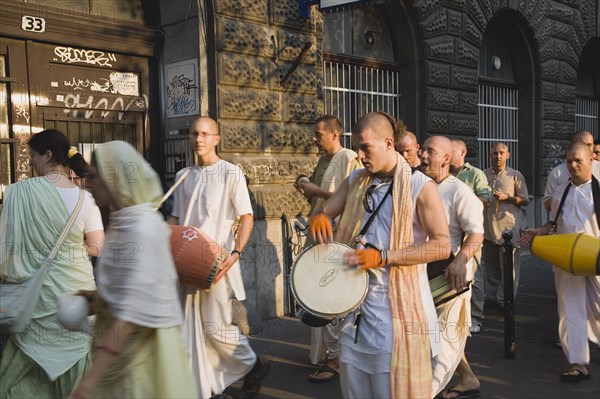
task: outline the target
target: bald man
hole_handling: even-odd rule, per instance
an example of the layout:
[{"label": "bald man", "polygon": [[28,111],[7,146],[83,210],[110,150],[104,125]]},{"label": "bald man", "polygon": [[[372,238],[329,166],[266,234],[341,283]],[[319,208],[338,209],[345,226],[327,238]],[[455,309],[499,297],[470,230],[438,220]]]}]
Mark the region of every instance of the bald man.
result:
[{"label": "bald man", "polygon": [[[585,366],[590,363],[590,352],[588,340],[600,347],[600,276],[587,276],[575,275],[554,267],[555,284],[557,292],[559,323],[558,329],[562,348],[570,365],[570,370],[561,374],[561,381],[572,383],[589,379],[590,375]],[[528,247],[535,236],[550,234],[555,226],[557,234],[576,233],[583,233],[600,238],[600,224],[594,208],[594,202],[598,200],[593,193],[593,185],[600,187],[598,180],[591,174],[592,158],[588,146],[581,143],[573,143],[566,153],[566,163],[571,179],[557,188],[552,197],[551,204],[552,221],[539,228],[526,230],[520,244]],[[564,203],[559,213],[558,209],[564,195]]]},{"label": "bald man", "polygon": [[[423,143],[420,159],[421,163],[420,170],[437,184],[448,221],[452,251],[455,257],[447,268],[446,277],[451,281],[453,289],[462,290],[473,278],[473,266],[472,261],[483,241],[483,204],[469,187],[456,177],[450,174],[450,166],[452,158],[453,144],[448,138],[441,136],[432,136]],[[448,384],[456,369],[460,376],[459,383],[441,395],[450,398],[457,397],[459,392],[467,392],[474,396],[479,393],[480,383],[468,364],[464,351],[469,332],[471,290],[468,291],[437,307],[438,318],[442,331],[441,340],[441,351],[433,360],[433,395],[436,395]]]},{"label": "bald man", "polygon": [[[505,143],[497,143],[491,148],[490,155],[492,162],[492,167],[484,170],[492,191],[492,203],[484,212],[484,218],[485,238],[482,251],[482,263],[486,277],[486,286],[485,291],[486,299],[497,304],[498,308],[503,309],[504,299],[503,266],[501,260],[502,245],[504,241],[502,234],[505,230],[511,230],[513,234],[513,244],[519,239],[522,212],[521,208],[528,205],[528,192],[524,177],[520,172],[507,166],[507,162],[510,157],[510,151]],[[520,273],[519,250],[515,245],[513,251],[513,262],[514,296],[516,297]]]},{"label": "bald man", "polygon": [[[543,199],[545,208],[549,210],[551,209],[551,202],[553,194],[557,187],[568,182],[570,177],[569,171],[566,163],[562,163],[554,168],[549,174],[547,180]],[[594,139],[592,133],[586,130],[582,130],[575,133],[571,136],[570,144],[580,143],[585,145],[593,155],[594,149]],[[593,160],[591,168],[591,173],[598,179],[600,179],[600,162],[597,160]]]},{"label": "bald man", "polygon": [[[311,217],[310,230],[316,242],[329,242],[333,240],[331,218],[341,215],[335,235],[335,240],[357,248],[345,255],[345,263],[368,271],[369,281],[367,294],[358,312],[352,312],[344,319],[340,333],[340,373],[342,393],[345,398],[386,398],[395,397],[432,398],[431,357],[439,353],[438,330],[437,317],[427,277],[426,263],[449,258],[450,244],[448,224],[439,222],[446,218],[436,184],[417,170],[413,175],[407,162],[394,150],[394,128],[385,114],[374,112],[363,116],[352,129],[352,139],[364,168],[352,172],[332,197],[323,204],[322,213]],[[364,232],[359,234],[369,220],[373,220]]]},{"label": "bald man", "polygon": [[416,136],[411,132],[407,130],[403,131],[399,130],[395,135],[394,139],[395,143],[395,148],[405,159],[408,163],[411,168],[416,168],[420,165],[419,152],[420,145],[419,147]]}]

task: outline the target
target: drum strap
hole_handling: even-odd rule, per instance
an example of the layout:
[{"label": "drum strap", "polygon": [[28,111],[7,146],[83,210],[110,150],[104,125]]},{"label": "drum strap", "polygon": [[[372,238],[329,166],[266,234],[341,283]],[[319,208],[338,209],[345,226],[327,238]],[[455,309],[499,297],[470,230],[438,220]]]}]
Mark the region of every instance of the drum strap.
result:
[{"label": "drum strap", "polygon": [[[596,177],[592,174],[592,182],[591,180],[594,209],[596,215],[596,219],[599,229],[600,227],[600,183]],[[559,216],[562,210],[568,193],[571,186],[571,184],[568,184],[561,198],[557,212],[554,221],[550,221],[553,225],[555,230]]]},{"label": "drum strap", "polygon": [[366,233],[368,229],[374,220],[375,217],[378,212],[382,206],[386,199],[391,193],[393,186],[393,182],[392,182],[389,187],[384,196],[378,205],[360,231],[358,235],[355,239],[355,245],[358,244]]}]

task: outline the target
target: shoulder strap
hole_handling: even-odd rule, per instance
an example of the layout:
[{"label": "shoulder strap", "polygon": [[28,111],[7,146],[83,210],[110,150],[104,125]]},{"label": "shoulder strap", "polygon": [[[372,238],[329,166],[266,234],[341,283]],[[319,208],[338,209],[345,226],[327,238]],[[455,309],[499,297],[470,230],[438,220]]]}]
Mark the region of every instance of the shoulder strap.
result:
[{"label": "shoulder strap", "polygon": [[360,240],[366,233],[368,229],[374,220],[375,217],[378,212],[388,196],[390,195],[392,190],[393,185],[393,181],[389,187],[384,196],[377,207],[370,216],[366,223],[365,224],[360,231],[357,237],[356,238],[356,242],[357,244]]},{"label": "shoulder strap", "polygon": [[160,200],[157,208],[161,208],[160,207],[169,197],[175,190],[184,180],[188,175],[189,174],[191,169],[187,168],[182,174],[180,177],[174,184],[163,196]]},{"label": "shoulder strap", "polygon": [[593,175],[592,176],[592,191],[594,207],[595,212],[596,216],[596,221],[598,225],[599,229],[600,227],[600,183],[597,178]]},{"label": "shoulder strap", "polygon": [[557,212],[553,221],[550,221],[555,228],[560,215],[560,214],[562,210],[568,193],[571,186],[571,181],[569,178],[569,182],[566,187],[561,198]]},{"label": "shoulder strap", "polygon": [[74,222],[81,210],[84,198],[83,190],[80,190],[79,195],[78,201],[69,219],[63,228],[59,236],[54,245],[53,249],[43,262],[49,264],[55,257],[60,247],[66,238],[72,227]]}]

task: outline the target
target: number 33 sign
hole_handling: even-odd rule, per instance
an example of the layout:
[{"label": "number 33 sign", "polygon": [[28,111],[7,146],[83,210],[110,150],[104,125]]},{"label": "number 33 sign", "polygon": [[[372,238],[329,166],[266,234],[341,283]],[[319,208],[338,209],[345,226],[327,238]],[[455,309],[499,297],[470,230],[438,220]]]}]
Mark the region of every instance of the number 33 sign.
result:
[{"label": "number 33 sign", "polygon": [[22,23],[21,28],[26,31],[29,31],[39,33],[43,33],[45,30],[45,19],[40,17],[28,16],[22,16]]}]

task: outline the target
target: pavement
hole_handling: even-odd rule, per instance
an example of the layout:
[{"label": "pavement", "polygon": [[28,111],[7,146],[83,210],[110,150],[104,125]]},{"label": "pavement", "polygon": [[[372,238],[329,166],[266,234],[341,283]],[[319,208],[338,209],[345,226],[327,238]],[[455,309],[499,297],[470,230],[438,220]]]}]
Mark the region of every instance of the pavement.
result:
[{"label": "pavement", "polygon": [[[472,336],[467,343],[466,353],[474,372],[481,382],[481,398],[509,399],[514,398],[539,398],[552,399],[557,398],[600,399],[600,349],[591,345],[591,364],[587,367],[592,376],[590,380],[569,384],[560,382],[559,375],[569,368],[562,350],[556,346],[558,319],[556,307],[556,297],[551,266],[527,253],[522,255],[521,280],[515,306],[515,331],[516,343],[514,359],[505,359],[504,351],[503,315],[495,308],[485,310],[486,318],[481,332]],[[272,361],[270,371],[257,398],[342,398],[338,380],[326,383],[313,383],[308,381],[308,375],[315,369],[308,361],[310,342],[310,329],[297,319],[286,317],[263,322],[263,331],[251,339],[251,344],[258,354]],[[224,392],[235,397],[242,385],[239,381]]]}]

